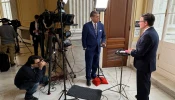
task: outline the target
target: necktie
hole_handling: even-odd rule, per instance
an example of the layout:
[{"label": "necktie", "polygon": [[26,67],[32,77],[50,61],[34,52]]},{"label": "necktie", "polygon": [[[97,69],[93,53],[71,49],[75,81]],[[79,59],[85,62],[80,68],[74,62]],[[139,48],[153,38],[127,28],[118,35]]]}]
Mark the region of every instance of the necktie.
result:
[{"label": "necktie", "polygon": [[96,36],[97,34],[97,24],[95,22],[94,26]]}]

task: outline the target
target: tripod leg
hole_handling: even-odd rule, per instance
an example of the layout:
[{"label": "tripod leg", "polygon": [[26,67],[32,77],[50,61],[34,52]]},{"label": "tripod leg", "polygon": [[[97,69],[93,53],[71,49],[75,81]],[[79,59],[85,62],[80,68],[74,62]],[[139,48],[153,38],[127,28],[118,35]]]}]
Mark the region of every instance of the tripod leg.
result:
[{"label": "tripod leg", "polygon": [[40,38],[40,45],[41,55],[44,59],[45,58],[44,55],[44,38],[43,34],[45,33],[41,33]]},{"label": "tripod leg", "polygon": [[16,37],[15,49],[15,53],[20,53],[20,50],[18,37]]},{"label": "tripod leg", "polygon": [[51,80],[51,71],[52,57],[52,36],[49,36],[48,42],[49,44],[49,70],[48,75],[49,73],[48,77],[49,75],[49,79],[48,92],[48,96],[50,94]]},{"label": "tripod leg", "polygon": [[126,94],[122,96],[126,97],[128,99],[127,95],[123,87],[122,86],[123,92]]},{"label": "tripod leg", "polygon": [[100,76],[99,73],[99,69],[100,67],[98,65],[98,76],[97,74],[98,78]]},{"label": "tripod leg", "polygon": [[64,93],[65,92],[62,92],[58,100],[60,100]]},{"label": "tripod leg", "polygon": [[105,79],[105,77],[101,68],[99,67],[100,70],[102,74],[102,77],[103,75]]},{"label": "tripod leg", "polygon": [[21,36],[17,33],[19,37],[20,37],[22,41],[28,49],[31,54],[32,54],[31,50],[29,48],[23,40]]}]

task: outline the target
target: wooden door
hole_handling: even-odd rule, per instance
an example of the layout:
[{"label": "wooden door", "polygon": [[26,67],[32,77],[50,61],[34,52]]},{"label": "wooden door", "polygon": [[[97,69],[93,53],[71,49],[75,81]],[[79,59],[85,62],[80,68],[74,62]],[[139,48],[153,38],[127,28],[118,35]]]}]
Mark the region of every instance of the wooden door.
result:
[{"label": "wooden door", "polygon": [[[106,34],[106,39],[107,44],[106,48],[103,49],[103,63],[102,67],[118,67],[122,65],[122,57],[115,54],[116,50],[121,49],[128,49],[129,34],[130,28],[130,23],[132,7],[132,0],[109,0],[108,4],[108,8],[106,10],[104,18],[104,23]],[[126,65],[127,57],[124,57],[123,64],[124,65]]]}]

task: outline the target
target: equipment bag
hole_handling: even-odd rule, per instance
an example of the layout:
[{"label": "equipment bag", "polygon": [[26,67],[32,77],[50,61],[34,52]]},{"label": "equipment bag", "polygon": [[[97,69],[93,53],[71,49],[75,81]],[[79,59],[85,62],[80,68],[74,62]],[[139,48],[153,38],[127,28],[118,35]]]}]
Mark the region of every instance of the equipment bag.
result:
[{"label": "equipment bag", "polygon": [[2,52],[0,52],[0,71],[3,72],[8,71],[10,67],[10,65],[8,55]]}]

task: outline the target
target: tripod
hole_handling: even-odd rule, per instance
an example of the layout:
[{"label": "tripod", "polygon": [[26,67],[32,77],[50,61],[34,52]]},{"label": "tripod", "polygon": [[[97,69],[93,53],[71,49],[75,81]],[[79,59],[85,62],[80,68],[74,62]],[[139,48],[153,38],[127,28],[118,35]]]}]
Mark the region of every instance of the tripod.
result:
[{"label": "tripod", "polygon": [[19,36],[21,40],[25,45],[31,54],[32,54],[31,50],[29,48],[23,40],[21,36],[19,35],[17,31],[17,27],[13,25],[12,25],[14,30],[15,30],[17,36],[16,37],[15,49],[18,49],[14,52],[17,53],[19,53],[20,49],[19,45],[19,41],[18,36]]},{"label": "tripod", "polygon": [[[19,41],[18,37],[20,37],[20,38],[22,42],[22,44],[23,42],[31,54],[32,56],[32,53],[28,46],[26,44],[23,40],[21,36],[17,33],[17,27],[13,26],[14,29],[17,35],[16,38],[15,49],[15,59],[17,64],[16,56],[18,56],[16,54],[21,52],[20,51]],[[17,65],[17,67],[20,66],[22,65]]]},{"label": "tripod", "polygon": [[[49,29],[48,38],[48,43],[47,43],[49,50],[46,50],[49,55],[49,59],[48,57],[49,61],[49,83],[48,87],[49,85],[48,92],[48,96],[50,94],[50,90],[51,84],[50,86],[51,80],[51,70],[52,62],[53,58],[52,60],[52,56],[54,53],[54,59],[55,57],[52,71],[56,70],[56,63],[58,65],[56,61],[56,52],[53,50],[57,49],[55,47],[56,40],[58,43],[58,49],[59,47],[58,52],[59,52],[65,56],[62,56],[62,60],[66,61],[68,64],[71,70],[71,73],[75,76],[72,78],[73,77],[71,77],[73,81],[73,78],[77,78],[76,77],[76,76],[73,71],[73,70],[70,65],[66,56],[65,55],[65,51],[66,51],[65,49],[63,53],[60,48],[61,48],[61,44],[60,46],[59,41],[55,33],[54,34],[54,29],[52,28]],[[63,68],[60,69],[62,69],[64,74],[65,74],[64,77],[65,78],[67,77],[66,73],[67,72],[63,70],[66,70],[65,65],[65,63],[63,63]],[[63,79],[65,80],[67,79]]]},{"label": "tripod", "polygon": [[[19,36],[22,42],[23,43],[24,43],[27,48],[31,54],[32,54],[31,50],[29,48],[23,40],[21,36],[16,32],[17,34],[17,36]],[[16,36],[17,46],[19,46],[19,41],[17,37]]]},{"label": "tripod", "polygon": [[[118,55],[122,57],[122,63],[120,77],[120,83],[116,85],[111,87],[104,90],[103,91],[109,90],[117,86],[119,86],[119,91],[116,91],[112,90],[110,91],[116,92],[122,95],[123,95],[123,98],[124,96],[127,100],[128,99],[127,95],[124,89],[126,87],[130,87],[124,84],[122,84],[122,78],[123,68],[123,64],[124,56],[127,56],[127,54],[123,54],[117,53]],[[122,92],[123,90],[124,94]]]}]

